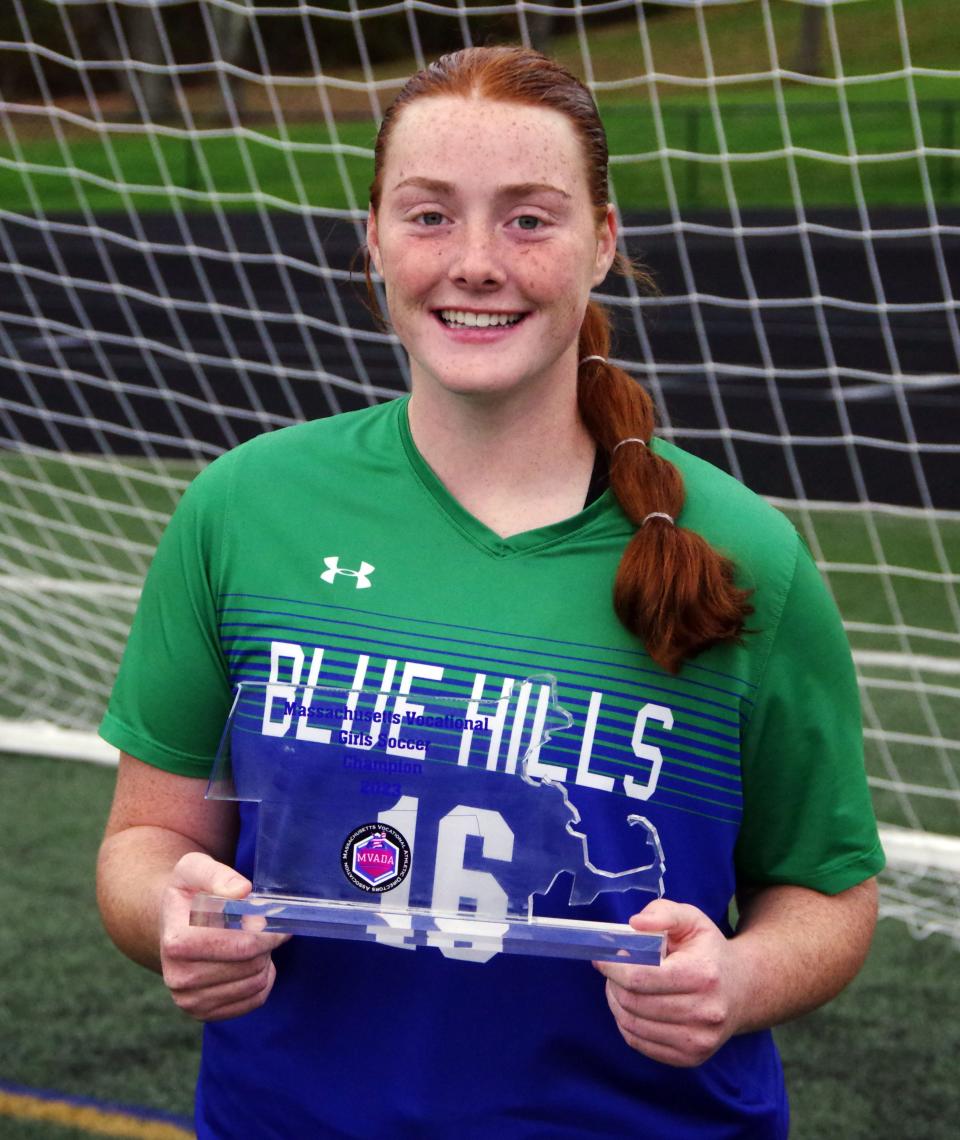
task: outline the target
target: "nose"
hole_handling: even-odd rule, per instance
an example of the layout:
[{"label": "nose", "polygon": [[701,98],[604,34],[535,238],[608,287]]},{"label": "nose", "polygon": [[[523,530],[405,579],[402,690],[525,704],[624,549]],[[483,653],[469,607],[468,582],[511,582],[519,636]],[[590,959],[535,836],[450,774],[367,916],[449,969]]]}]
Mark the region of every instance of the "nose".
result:
[{"label": "nose", "polygon": [[449,268],[450,279],[463,288],[489,290],[500,287],[505,279],[504,267],[498,253],[496,235],[488,227],[474,224],[464,224],[458,235]]}]

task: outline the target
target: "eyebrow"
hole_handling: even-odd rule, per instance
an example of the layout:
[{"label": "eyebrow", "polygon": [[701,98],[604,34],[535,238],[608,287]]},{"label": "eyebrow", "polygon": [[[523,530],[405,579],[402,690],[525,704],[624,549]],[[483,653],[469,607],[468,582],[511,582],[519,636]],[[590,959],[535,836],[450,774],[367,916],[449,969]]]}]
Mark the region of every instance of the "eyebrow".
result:
[{"label": "eyebrow", "polygon": [[[502,198],[522,198],[537,193],[552,193],[569,200],[570,194],[558,187],[548,183],[532,182],[504,185],[497,188],[496,195]],[[455,193],[455,188],[451,183],[423,177],[412,177],[403,180],[393,188],[397,191],[407,188],[421,189],[442,196],[449,196]]]}]

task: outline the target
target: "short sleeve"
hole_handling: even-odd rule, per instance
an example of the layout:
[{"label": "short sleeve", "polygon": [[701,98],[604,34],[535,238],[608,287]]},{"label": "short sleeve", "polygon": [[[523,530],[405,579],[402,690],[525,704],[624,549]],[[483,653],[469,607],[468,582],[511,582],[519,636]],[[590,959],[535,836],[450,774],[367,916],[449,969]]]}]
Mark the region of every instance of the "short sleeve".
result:
[{"label": "short sleeve", "polygon": [[798,554],[792,580],[746,728],[743,751],[744,814],[736,854],[738,880],[754,885],[795,884],[833,895],[878,873],[884,862],[864,767],[859,693],[852,658],[839,615],[805,545],[798,539]]},{"label": "short sleeve", "polygon": [[185,492],[161,540],[149,570],[100,733],[107,742],[145,762],[185,776],[205,777],[209,772],[230,707],[230,689],[227,669],[218,634],[217,605],[217,578],[223,520],[228,505],[230,465],[220,462],[206,469]]}]

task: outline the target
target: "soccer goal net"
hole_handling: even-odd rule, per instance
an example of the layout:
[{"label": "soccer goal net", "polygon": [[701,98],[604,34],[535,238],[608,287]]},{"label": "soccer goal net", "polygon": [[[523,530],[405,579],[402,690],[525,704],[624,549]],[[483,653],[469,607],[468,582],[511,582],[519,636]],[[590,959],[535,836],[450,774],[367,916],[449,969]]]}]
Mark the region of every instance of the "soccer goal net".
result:
[{"label": "soccer goal net", "polygon": [[94,734],[151,554],[181,490],[204,462],[256,433],[388,399],[407,387],[406,361],[395,340],[375,326],[360,300],[354,259],[362,237],[376,123],[405,76],[442,51],[472,43],[525,42],[548,51],[585,78],[599,102],[610,137],[612,186],[626,249],[654,270],[661,295],[640,296],[629,282],[600,291],[618,320],[617,357],[655,396],[663,435],[723,466],[788,512],[807,540],[840,605],[860,672],[870,777],[890,859],[883,904],[921,932],[945,930],[960,939],[960,415],[960,60],[960,13],[954,0],[567,0],[486,4],[455,0],[204,0],[8,0],[0,9],[0,497],[0,748],[103,757]]}]

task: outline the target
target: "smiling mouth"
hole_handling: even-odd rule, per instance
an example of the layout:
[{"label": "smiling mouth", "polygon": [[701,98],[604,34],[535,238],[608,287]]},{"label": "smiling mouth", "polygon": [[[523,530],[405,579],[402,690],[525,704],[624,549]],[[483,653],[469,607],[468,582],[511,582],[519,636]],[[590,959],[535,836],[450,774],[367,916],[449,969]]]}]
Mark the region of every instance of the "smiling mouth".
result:
[{"label": "smiling mouth", "polygon": [[510,327],[516,325],[526,317],[526,313],[471,312],[459,310],[446,309],[436,311],[436,315],[447,328],[483,328]]}]

